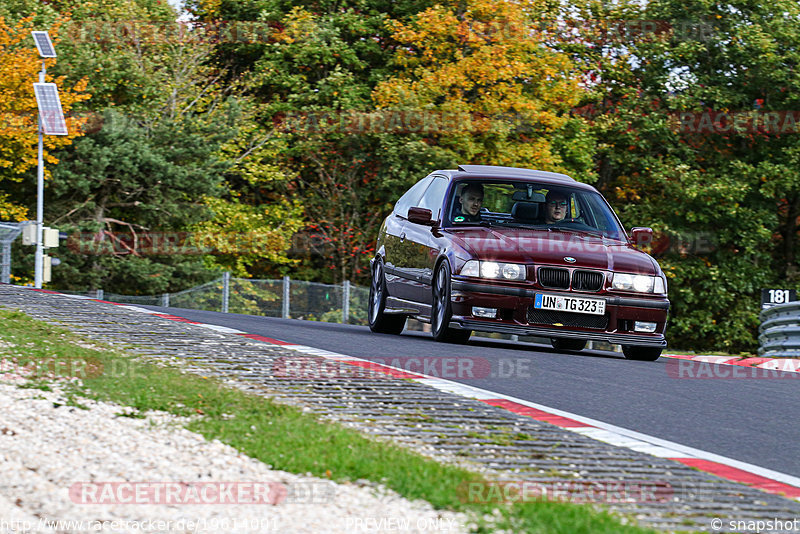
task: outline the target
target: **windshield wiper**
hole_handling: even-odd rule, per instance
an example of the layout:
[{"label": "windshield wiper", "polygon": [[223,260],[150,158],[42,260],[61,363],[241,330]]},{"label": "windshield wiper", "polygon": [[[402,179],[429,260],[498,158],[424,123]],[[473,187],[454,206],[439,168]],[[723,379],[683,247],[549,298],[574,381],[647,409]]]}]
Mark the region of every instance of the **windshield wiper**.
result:
[{"label": "windshield wiper", "polygon": [[486,220],[479,221],[460,221],[452,223],[457,227],[480,226],[486,227],[490,227],[494,224],[490,221]]},{"label": "windshield wiper", "polygon": [[602,231],[598,230],[589,230],[585,229],[571,228],[560,226],[549,226],[547,230],[559,231],[569,233],[584,234],[588,234],[600,237],[604,237]]}]

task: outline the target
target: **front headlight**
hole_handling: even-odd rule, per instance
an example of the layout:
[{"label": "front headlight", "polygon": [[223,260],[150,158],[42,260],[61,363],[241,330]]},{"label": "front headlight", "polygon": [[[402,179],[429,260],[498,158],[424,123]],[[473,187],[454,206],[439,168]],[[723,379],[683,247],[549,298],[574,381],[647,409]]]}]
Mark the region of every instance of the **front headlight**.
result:
[{"label": "front headlight", "polygon": [[627,291],[632,291],[644,293],[665,293],[666,289],[662,278],[657,276],[636,275],[620,273],[614,273],[612,283],[612,289]]},{"label": "front headlight", "polygon": [[463,276],[477,277],[489,279],[512,280],[525,280],[526,276],[526,270],[525,265],[487,261],[469,260],[463,267],[459,273]]}]

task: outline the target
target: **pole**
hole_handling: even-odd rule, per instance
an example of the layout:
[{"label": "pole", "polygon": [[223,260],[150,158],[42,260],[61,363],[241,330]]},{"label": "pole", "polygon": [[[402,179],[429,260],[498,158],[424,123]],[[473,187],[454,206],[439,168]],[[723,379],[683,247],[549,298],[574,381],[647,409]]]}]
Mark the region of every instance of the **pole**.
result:
[{"label": "pole", "polygon": [[349,322],[350,294],[351,290],[350,281],[348,280],[344,280],[343,287],[343,315],[342,322],[346,324]]},{"label": "pole", "polygon": [[[35,288],[41,288],[43,277],[43,210],[44,178],[43,145],[43,125],[40,111],[39,115],[38,152],[37,193],[36,245],[35,264]],[[39,75],[39,82],[44,84],[46,73],[45,61],[42,59],[42,69]]]},{"label": "pole", "polygon": [[230,272],[226,270],[223,274],[223,283],[222,306],[222,313],[228,313],[229,304],[230,284]]},{"label": "pole", "polygon": [[6,284],[10,284],[11,260],[11,242],[2,242],[2,273],[0,276],[0,283]]},{"label": "pole", "polygon": [[282,311],[282,318],[290,318],[290,276],[283,276],[283,288]]}]

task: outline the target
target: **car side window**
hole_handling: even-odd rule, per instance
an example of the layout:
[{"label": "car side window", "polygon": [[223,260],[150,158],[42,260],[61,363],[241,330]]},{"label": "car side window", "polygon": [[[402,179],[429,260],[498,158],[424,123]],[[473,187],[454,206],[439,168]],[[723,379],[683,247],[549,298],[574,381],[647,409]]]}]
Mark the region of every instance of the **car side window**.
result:
[{"label": "car side window", "polygon": [[444,198],[448,185],[448,180],[440,176],[436,176],[423,195],[417,206],[430,210],[434,221],[441,220],[440,213]]},{"label": "car side window", "polygon": [[397,202],[394,209],[395,214],[407,219],[409,208],[417,206],[420,198],[430,183],[433,179],[432,175],[422,179],[409,189]]}]

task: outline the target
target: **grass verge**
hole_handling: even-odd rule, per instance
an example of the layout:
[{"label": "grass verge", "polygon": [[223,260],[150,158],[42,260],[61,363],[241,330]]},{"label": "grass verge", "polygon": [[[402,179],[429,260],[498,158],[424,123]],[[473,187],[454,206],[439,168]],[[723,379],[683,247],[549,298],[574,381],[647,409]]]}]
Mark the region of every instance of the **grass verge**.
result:
[{"label": "grass verge", "polygon": [[471,484],[482,484],[486,482],[480,475],[432,460],[407,449],[374,439],[335,424],[322,422],[296,408],[277,404],[265,398],[247,393],[202,376],[182,373],[176,368],[146,362],[79,337],[66,330],[35,320],[20,312],[0,309],[0,358],[17,364],[3,366],[4,372],[15,372],[22,366],[33,370],[33,375],[24,387],[46,388],[57,377],[79,377],[82,383],[67,383],[63,386],[71,404],[80,408],[80,397],[114,402],[131,408],[120,415],[133,416],[152,410],[160,410],[180,416],[197,416],[186,427],[210,439],[217,439],[250,456],[281,470],[297,473],[308,473],[337,481],[365,479],[383,484],[407,498],[427,500],[436,508],[464,512],[476,518],[477,532],[489,532],[498,529],[516,532],[559,534],[642,534],[654,531],[624,523],[626,519],[587,506],[570,503],[538,500],[513,504],[468,502],[465,489]]}]

